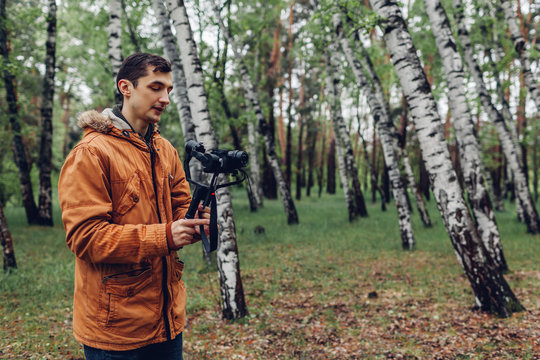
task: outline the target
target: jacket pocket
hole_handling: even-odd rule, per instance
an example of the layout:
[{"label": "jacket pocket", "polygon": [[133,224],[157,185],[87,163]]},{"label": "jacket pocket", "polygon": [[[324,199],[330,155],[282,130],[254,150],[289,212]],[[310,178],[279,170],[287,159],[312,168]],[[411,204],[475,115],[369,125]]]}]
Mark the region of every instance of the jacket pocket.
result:
[{"label": "jacket pocket", "polygon": [[116,216],[122,216],[124,215],[139,202],[140,191],[141,187],[141,181],[139,176],[135,171],[130,177],[126,183],[125,187],[120,197],[116,204],[113,204],[113,214]]},{"label": "jacket pocket", "polygon": [[174,262],[174,272],[172,280],[172,284],[173,310],[173,316],[174,324],[175,328],[181,331],[185,324],[186,291],[184,282],[182,280],[182,276],[184,267],[184,263],[178,259]]},{"label": "jacket pocket", "polygon": [[151,267],[146,267],[104,277],[100,289],[98,322],[101,327],[112,333],[136,339],[138,334],[143,335],[149,335],[148,328],[155,324],[158,320],[159,316],[159,293],[155,286],[155,276]]}]

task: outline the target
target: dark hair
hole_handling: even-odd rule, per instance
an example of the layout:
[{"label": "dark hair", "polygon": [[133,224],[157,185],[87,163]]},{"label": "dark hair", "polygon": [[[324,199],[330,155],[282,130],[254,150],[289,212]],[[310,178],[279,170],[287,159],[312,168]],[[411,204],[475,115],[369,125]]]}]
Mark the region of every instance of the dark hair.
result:
[{"label": "dark hair", "polygon": [[123,62],[118,72],[116,79],[116,85],[119,92],[120,92],[118,85],[119,80],[124,79],[129,80],[136,88],[138,79],[147,75],[148,73],[147,66],[154,66],[153,72],[162,72],[166,73],[171,72],[171,63],[166,59],[160,56],[147,53],[142,53],[135,53],[127,57]]}]

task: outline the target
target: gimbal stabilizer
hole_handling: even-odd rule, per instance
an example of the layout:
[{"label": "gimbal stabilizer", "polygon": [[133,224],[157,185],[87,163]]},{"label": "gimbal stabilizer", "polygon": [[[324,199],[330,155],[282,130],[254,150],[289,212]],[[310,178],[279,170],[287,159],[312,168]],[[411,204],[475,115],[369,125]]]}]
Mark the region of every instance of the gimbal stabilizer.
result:
[{"label": "gimbal stabilizer", "polygon": [[[188,181],[195,186],[191,203],[185,216],[186,219],[193,219],[197,212],[199,203],[203,201],[203,208],[210,206],[211,211],[210,226],[210,239],[207,238],[202,225],[201,228],[201,237],[204,248],[208,253],[217,249],[218,240],[217,219],[217,214],[215,192],[217,189],[241,183],[247,178],[247,174],[242,168],[247,166],[249,158],[247,152],[236,150],[232,151],[224,150],[213,150],[209,153],[205,153],[205,149],[202,143],[191,140],[185,144],[186,155],[184,162],[184,170]],[[203,166],[203,172],[213,174],[209,185],[205,185],[192,180],[190,172],[189,163],[193,157],[200,161]],[[244,175],[241,179],[231,182],[223,184],[217,184],[219,174],[231,174],[236,175],[239,170]]]}]

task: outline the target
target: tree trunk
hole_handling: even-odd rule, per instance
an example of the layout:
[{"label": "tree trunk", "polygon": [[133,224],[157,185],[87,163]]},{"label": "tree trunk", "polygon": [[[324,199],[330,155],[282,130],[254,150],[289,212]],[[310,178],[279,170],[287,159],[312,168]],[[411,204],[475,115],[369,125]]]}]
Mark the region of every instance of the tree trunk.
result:
[{"label": "tree trunk", "polygon": [[3,250],[3,268],[5,272],[11,269],[17,268],[16,260],[14,250],[12,238],[7,224],[2,205],[0,203],[0,237],[1,243]]},{"label": "tree trunk", "polygon": [[[355,219],[358,216],[367,217],[368,215],[358,176],[358,171],[355,162],[349,133],[345,122],[342,115],[339,99],[340,92],[338,88],[339,80],[337,77],[337,70],[328,51],[326,53],[326,60],[328,71],[330,75],[327,84],[331,110],[332,114],[332,122],[337,142],[337,146],[343,149],[344,162],[347,173],[347,177],[351,182],[352,198],[354,204],[349,204],[349,210],[354,210],[354,212],[349,214],[349,220]],[[335,53],[337,49],[337,44],[333,41],[330,46],[332,52]]]},{"label": "tree trunk", "polygon": [[[158,20],[160,33],[164,48],[164,53],[171,63],[172,73],[172,79],[175,91],[170,94],[176,106],[178,112],[184,140],[186,142],[190,140],[197,140],[193,119],[191,113],[186,81],[182,64],[173,33],[170,24],[170,19],[166,8],[162,0],[152,0],[152,6]],[[192,161],[190,164],[190,172],[194,181],[201,181],[202,165],[199,161]]]},{"label": "tree trunk", "polygon": [[293,36],[292,32],[293,20],[293,9],[294,1],[290,1],[289,10],[289,23],[288,34],[287,57],[288,69],[287,67],[288,79],[288,96],[287,115],[288,123],[287,121],[286,141],[285,164],[285,180],[290,190],[292,181],[292,125],[294,121],[292,116],[293,100],[292,75],[293,63],[292,46],[293,48]]},{"label": "tree trunk", "polygon": [[424,226],[430,228],[432,224],[429,214],[426,209],[424,201],[420,190],[416,183],[408,155],[406,153],[405,149],[401,148],[401,157],[411,192],[414,194],[418,212],[419,212],[421,220]]},{"label": "tree trunk", "polygon": [[295,206],[289,188],[286,183],[280,168],[278,159],[275,150],[273,139],[270,134],[267,122],[264,118],[260,104],[258,92],[251,81],[248,70],[243,61],[242,56],[239,52],[237,46],[234,42],[230,34],[228,29],[224,24],[220,16],[220,13],[214,1],[212,1],[214,9],[219,25],[239,62],[239,69],[241,74],[243,89],[248,100],[256,116],[261,134],[265,140],[265,144],[269,163],[273,171],[274,176],[276,179],[287,217],[288,224],[298,224],[299,221]]},{"label": "tree trunk", "polygon": [[298,119],[298,142],[297,153],[296,176],[296,199],[301,201],[301,195],[303,183],[303,178],[302,174],[303,168],[303,142],[304,122],[305,120],[303,115],[305,103],[305,90],[304,77],[302,77],[301,84],[299,99],[299,110],[300,108]]},{"label": "tree trunk", "polygon": [[45,63],[46,67],[43,86],[41,116],[42,128],[39,159],[38,163],[40,184],[39,197],[38,222],[42,225],[53,226],[52,201],[51,170],[52,168],[52,140],[53,128],[52,124],[54,93],[55,89],[54,84],[56,56],[55,57],[56,43],[56,5],[55,0],[49,0],[49,7]]},{"label": "tree trunk", "polygon": [[306,138],[308,153],[307,152],[308,164],[308,175],[306,187],[306,196],[311,196],[311,189],[314,185],[314,180],[313,173],[316,161],[316,149],[318,137],[319,132],[316,124],[310,116],[311,121],[307,123],[307,134]]},{"label": "tree trunk", "polygon": [[131,41],[134,47],[136,52],[141,52],[141,50],[138,39],[137,40],[136,30],[134,30],[129,17],[127,13],[125,4],[125,0],[121,0],[122,13],[123,13],[128,29]]},{"label": "tree trunk", "polygon": [[514,11],[512,8],[512,3],[508,0],[501,0],[500,5],[503,11],[515,49],[518,54],[521,64],[524,78],[531,97],[535,104],[537,109],[540,108],[540,91],[536,80],[530,68],[530,63],[528,47],[526,43],[516,19]]},{"label": "tree trunk", "polygon": [[249,158],[250,168],[251,186],[253,190],[253,194],[257,207],[263,207],[263,193],[261,183],[260,174],[261,172],[260,168],[259,149],[259,134],[254,123],[250,120],[248,123],[248,139],[250,156]]},{"label": "tree trunk", "polygon": [[109,7],[108,44],[108,51],[113,77],[115,84],[114,88],[115,90],[115,102],[118,104],[122,103],[123,97],[117,89],[116,77],[123,61],[121,44],[122,32],[122,20],[121,22],[122,5],[121,0],[109,0]]},{"label": "tree trunk", "polygon": [[23,142],[21,131],[21,125],[18,110],[15,76],[11,73],[9,66],[10,61],[9,56],[9,49],[7,33],[6,0],[0,0],[0,50],[3,61],[2,71],[4,83],[6,90],[6,100],[8,107],[8,111],[7,115],[10,122],[12,134],[12,147],[14,155],[14,160],[17,167],[21,188],[23,204],[26,212],[27,220],[29,224],[38,224],[38,210],[33,195],[32,184],[30,174],[31,167],[28,162],[25,148]]},{"label": "tree trunk", "polygon": [[[386,111],[385,102],[381,103],[375,94],[376,92],[368,82],[361,65],[349,44],[348,40],[344,35],[340,14],[335,14],[333,18],[334,28],[342,49],[352,69],[359,88],[364,90],[370,110],[372,116],[374,120],[375,126],[380,138],[385,162],[388,168],[388,173],[392,187],[393,194],[396,201],[396,206],[398,213],[398,220],[402,241],[402,248],[410,250],[414,248],[415,240],[410,215],[410,211],[404,187],[401,180],[398,161],[394,148],[394,127],[389,113]],[[385,204],[385,198],[379,188],[381,195],[381,202]],[[377,180],[372,174],[372,182]],[[369,170],[374,174],[374,170]]]},{"label": "tree trunk", "polygon": [[491,97],[485,85],[481,71],[474,57],[473,51],[470,42],[468,32],[464,24],[463,11],[461,0],[453,0],[455,10],[455,15],[458,26],[458,34],[462,45],[464,49],[465,58],[470,72],[476,84],[477,90],[484,109],[494,123],[501,144],[507,161],[512,170],[514,179],[515,191],[517,197],[523,209],[523,216],[527,226],[528,232],[535,234],[540,233],[540,220],[532,199],[522,167],[521,168],[516,145],[513,141],[504,118],[492,103]]},{"label": "tree trunk", "polygon": [[335,155],[336,149],[336,143],[334,134],[331,128],[330,133],[329,146],[327,164],[327,173],[326,192],[329,194],[336,194],[336,188],[335,171],[336,167],[335,165],[336,153]]},{"label": "tree trunk", "polygon": [[507,271],[508,267],[503,252],[500,236],[491,202],[483,174],[485,170],[480,155],[480,147],[476,137],[474,125],[467,102],[467,96],[465,92],[465,79],[461,57],[457,50],[457,46],[452,35],[452,31],[445,10],[439,0],[425,0],[426,9],[430,20],[431,26],[442,61],[449,91],[448,97],[450,110],[453,119],[453,123],[456,133],[456,139],[459,146],[460,163],[470,205],[482,240],[487,251],[501,271]]},{"label": "tree trunk", "polygon": [[410,108],[411,114],[416,127],[423,158],[430,176],[434,195],[447,230],[457,255],[476,297],[476,303],[481,310],[495,312],[502,317],[510,316],[514,312],[524,309],[515,296],[501,273],[488,256],[486,257],[482,242],[462,195],[462,191],[457,180],[457,175],[452,167],[442,128],[441,120],[428,82],[398,6],[396,2],[391,0],[370,0],[373,9],[381,17],[385,43]]},{"label": "tree trunk", "polygon": [[[382,190],[377,184],[376,176],[375,171],[373,168],[373,165],[369,158],[367,147],[367,143],[365,139],[362,134],[359,132],[358,133],[361,139],[364,158],[365,163],[367,164],[368,168],[371,178],[371,183],[375,185],[376,189],[379,193],[379,194],[382,200],[384,197]],[[381,201],[381,210],[386,212],[386,208],[385,201]]]},{"label": "tree trunk", "polygon": [[[167,2],[176,32],[183,67],[186,78],[187,89],[190,102],[190,108],[194,123],[197,140],[202,142],[207,150],[213,150],[218,148],[218,143],[210,119],[206,94],[204,86],[204,79],[197,49],[183,0],[169,0]],[[220,230],[217,254],[221,294],[223,303],[222,312],[223,317],[227,319],[242,318],[248,314],[241,277],[235,227],[230,193],[228,188],[221,188],[216,192],[218,221]]]}]

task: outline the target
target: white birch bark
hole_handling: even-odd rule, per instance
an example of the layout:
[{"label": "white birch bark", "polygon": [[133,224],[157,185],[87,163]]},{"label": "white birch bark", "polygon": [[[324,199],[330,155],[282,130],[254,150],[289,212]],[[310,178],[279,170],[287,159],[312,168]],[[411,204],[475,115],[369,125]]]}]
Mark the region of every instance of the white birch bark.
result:
[{"label": "white birch bark", "polygon": [[[171,29],[170,20],[167,10],[162,0],[152,0],[152,6],[158,21],[160,33],[162,38],[165,56],[171,62],[172,74],[172,78],[174,89],[171,95],[176,106],[179,115],[184,141],[196,140],[195,128],[193,123],[187,91],[187,87],[181,61],[174,36]],[[190,171],[192,178],[196,181],[201,181],[200,176],[202,173],[202,166],[200,162],[196,161],[190,161]]]},{"label": "white birch bark", "polygon": [[[111,64],[111,68],[114,81],[116,81],[116,77],[123,61],[121,45],[122,29],[122,23],[121,19],[122,9],[121,0],[109,0],[109,14],[108,37],[108,53]],[[115,99],[117,103],[121,103],[123,96],[118,92],[116,82],[114,87],[115,91]]]},{"label": "white birch bark", "polygon": [[355,162],[354,155],[349,132],[342,115],[340,100],[339,80],[337,77],[337,67],[332,59],[332,55],[337,53],[337,42],[330,42],[329,49],[325,54],[328,75],[327,87],[327,91],[330,102],[330,107],[332,118],[332,124],[334,129],[334,133],[337,140],[336,145],[341,147],[343,151],[342,154],[347,172],[347,177],[351,183],[350,188],[354,203],[352,206],[348,204],[349,210],[355,210],[349,213],[349,219],[352,220],[358,216],[365,217],[368,215],[360,185],[357,168]]},{"label": "white birch bark", "polygon": [[522,69],[525,82],[532,99],[535,103],[537,109],[540,109],[540,91],[538,87],[538,83],[534,75],[531,70],[530,65],[528,46],[524,39],[517,21],[514,10],[512,8],[512,3],[508,0],[501,0],[500,5],[503,11],[515,49],[518,54]]},{"label": "white birch bark", "polygon": [[409,158],[404,149],[399,148],[400,150],[400,154],[405,172],[408,180],[410,191],[414,194],[418,210],[422,221],[425,227],[431,227],[432,223],[429,215],[425,207],[425,203],[421,193],[417,186],[412,168],[410,164]]},{"label": "white birch bark", "polygon": [[384,40],[404,92],[417,133],[423,158],[430,176],[433,192],[447,230],[457,255],[476,297],[476,303],[483,311],[495,311],[501,316],[510,316],[512,312],[523,309],[499,270],[495,266],[490,257],[484,255],[483,245],[463,197],[456,173],[452,166],[449,153],[443,132],[442,123],[428,82],[397,3],[392,0],[370,0],[373,9],[382,18],[381,26],[384,30]]},{"label": "white birch bark", "polygon": [[521,167],[516,145],[513,141],[504,118],[500,112],[494,106],[490,95],[483,80],[483,76],[474,56],[467,29],[464,23],[463,8],[461,0],[453,0],[453,4],[455,9],[455,16],[458,28],[458,32],[459,38],[464,50],[464,56],[469,70],[475,82],[478,93],[484,109],[495,126],[504,154],[513,173],[516,195],[523,209],[523,215],[528,231],[533,234],[540,233],[540,220],[532,199],[522,167]]},{"label": "white birch bark", "polygon": [[[336,141],[335,144],[337,158],[338,168],[338,172],[342,189],[343,190],[345,199],[347,206],[349,217],[349,221],[355,220],[356,215],[356,209],[353,197],[353,192],[349,185],[349,181],[347,175],[347,171],[344,156],[343,154],[344,152],[340,141]],[[332,125],[334,129],[334,134],[336,131],[335,121],[332,117]],[[328,83],[332,82],[332,79],[328,78]],[[333,101],[332,98],[328,100]],[[330,85],[326,88],[329,89]]]},{"label": "white birch bark", "polygon": [[261,183],[261,168],[258,153],[259,155],[259,149],[258,132],[256,129],[255,125],[252,121],[248,121],[248,133],[249,153],[251,154],[249,158],[250,168],[251,185],[253,193],[257,207],[261,207],[263,204],[263,193]]},{"label": "white birch bark", "polygon": [[461,159],[460,163],[467,191],[470,206],[477,224],[478,230],[487,251],[500,269],[504,271],[508,270],[492,205],[483,175],[484,169],[480,155],[479,145],[476,137],[474,125],[467,101],[462,60],[453,37],[448,18],[440,0],[425,0],[426,9],[439,53],[441,57],[448,86],[448,100],[455,130]]},{"label": "white birch bark", "polygon": [[287,217],[288,224],[299,224],[298,216],[291,194],[290,190],[285,180],[279,164],[279,162],[267,123],[265,119],[260,105],[258,92],[250,78],[248,70],[243,61],[243,56],[239,51],[236,43],[231,36],[229,30],[224,24],[221,18],[220,12],[213,0],[212,3],[215,15],[221,29],[232,49],[235,56],[238,61],[238,68],[241,74],[242,84],[245,95],[251,107],[255,113],[256,118],[259,125],[259,130],[264,139],[267,153],[267,158],[277,183],[278,187]]},{"label": "white birch bark", "polygon": [[[210,119],[206,94],[204,86],[204,79],[196,45],[183,0],[168,0],[167,3],[176,33],[181,59],[186,80],[188,94],[190,102],[190,109],[194,124],[197,141],[202,142],[207,150],[217,149],[218,143]],[[221,188],[216,193],[218,222],[220,227],[219,242],[217,252],[217,258],[219,273],[221,294],[223,303],[222,314],[226,319],[240,318],[247,315],[247,307],[245,302],[240,272],[236,235],[230,192],[227,188]]]},{"label": "white birch bark", "polygon": [[375,93],[365,76],[361,65],[350,46],[348,39],[344,36],[343,27],[340,14],[334,14],[333,19],[335,34],[346,57],[348,62],[352,69],[359,87],[364,90],[379,137],[381,141],[385,163],[388,169],[388,174],[392,188],[393,195],[396,202],[396,208],[398,212],[398,220],[402,242],[403,249],[413,249],[415,244],[414,234],[412,226],[409,206],[403,185],[401,179],[397,157],[394,148],[392,132],[393,125],[391,119],[387,113],[383,112],[383,106],[376,97]]}]

